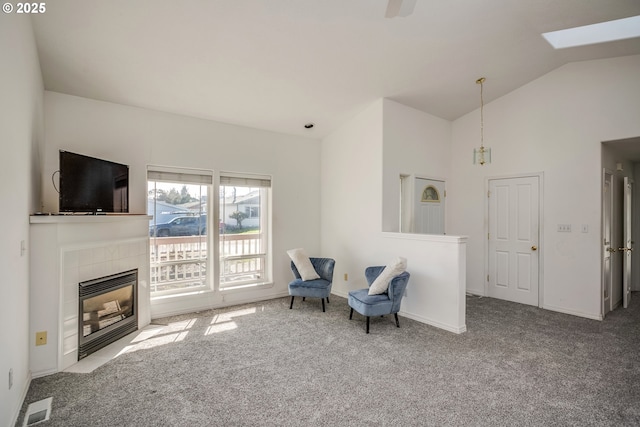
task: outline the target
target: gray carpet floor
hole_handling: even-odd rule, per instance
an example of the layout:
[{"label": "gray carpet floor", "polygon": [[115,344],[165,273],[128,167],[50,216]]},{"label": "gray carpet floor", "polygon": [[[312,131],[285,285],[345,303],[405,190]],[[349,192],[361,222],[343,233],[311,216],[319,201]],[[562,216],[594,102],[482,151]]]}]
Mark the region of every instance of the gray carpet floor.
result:
[{"label": "gray carpet floor", "polygon": [[600,322],[489,298],[471,297],[467,299],[467,333],[458,335],[401,317],[399,330],[390,316],[372,319],[370,335],[364,333],[364,319],[354,312],[354,320],[348,321],[349,309],[345,299],[333,295],[326,313],[322,313],[319,300],[296,301],[292,311],[287,298],[156,320],[167,327],[162,332],[89,374],[60,373],[33,380],[17,425],[21,424],[28,403],[53,396],[51,419],[40,426],[488,426],[603,426],[640,425],[640,295],[636,293],[629,309],[617,309]]}]

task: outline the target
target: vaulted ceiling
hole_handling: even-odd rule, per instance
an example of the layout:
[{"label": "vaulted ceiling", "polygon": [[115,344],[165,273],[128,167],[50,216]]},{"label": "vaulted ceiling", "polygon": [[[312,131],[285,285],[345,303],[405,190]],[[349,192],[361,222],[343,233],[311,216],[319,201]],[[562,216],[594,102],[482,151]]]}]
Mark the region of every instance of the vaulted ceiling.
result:
[{"label": "vaulted ceiling", "polygon": [[[46,13],[32,17],[46,90],[269,130],[321,138],[378,98],[385,97],[451,121],[479,107],[479,89],[475,79],[485,76],[484,97],[487,103],[569,62],[640,54],[640,38],[555,51],[540,35],[544,32],[640,15],[639,0],[418,0],[411,16],[385,19],[386,0],[57,0],[47,3]],[[303,127],[308,121],[316,124],[311,131]]]}]

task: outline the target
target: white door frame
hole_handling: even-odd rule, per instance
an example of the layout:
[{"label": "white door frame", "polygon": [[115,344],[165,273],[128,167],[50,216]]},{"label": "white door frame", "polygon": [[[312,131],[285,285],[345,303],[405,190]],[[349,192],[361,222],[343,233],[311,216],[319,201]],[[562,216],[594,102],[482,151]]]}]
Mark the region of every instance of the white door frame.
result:
[{"label": "white door frame", "polygon": [[489,229],[489,218],[490,202],[488,197],[490,180],[532,177],[537,177],[539,185],[539,197],[538,206],[539,214],[538,218],[539,224],[538,251],[539,255],[538,266],[538,307],[542,308],[544,305],[544,255],[545,248],[544,241],[544,215],[543,217],[544,208],[543,204],[544,198],[544,172],[533,173],[513,174],[508,175],[490,176],[485,177],[485,190],[484,194],[485,206],[484,235],[483,233],[484,249],[484,263],[485,267],[484,284],[484,296],[489,295],[489,282],[487,278],[490,273],[489,258],[489,241],[488,237]]},{"label": "white door frame", "polygon": [[[601,248],[601,290],[600,294],[601,302],[601,316],[603,320],[607,313],[613,310],[613,259],[612,255],[616,250],[613,246],[613,222],[614,210],[613,206],[614,200],[615,176],[614,172],[604,167],[602,175],[601,190],[601,232],[600,236]],[[607,249],[611,249],[609,255],[609,284],[607,289],[606,283],[605,258]],[[606,232],[606,218],[605,211],[610,208],[609,221],[609,242],[606,242],[605,236]],[[609,176],[609,199],[606,200],[604,194],[605,183],[607,180]]]},{"label": "white door frame", "polygon": [[633,255],[632,222],[633,185],[633,179],[626,176],[623,179],[624,192],[623,195],[623,240],[619,249],[622,251],[623,261],[623,308],[627,309],[631,298],[631,275]]}]

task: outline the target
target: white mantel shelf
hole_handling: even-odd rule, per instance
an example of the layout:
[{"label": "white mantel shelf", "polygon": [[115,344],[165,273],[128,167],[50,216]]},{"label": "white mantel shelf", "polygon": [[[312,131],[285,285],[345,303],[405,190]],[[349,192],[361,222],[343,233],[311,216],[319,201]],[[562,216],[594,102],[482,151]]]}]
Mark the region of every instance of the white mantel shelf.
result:
[{"label": "white mantel shelf", "polygon": [[30,215],[30,224],[60,224],[83,223],[104,223],[143,218],[147,220],[152,219],[152,216],[145,214],[101,214],[97,215],[73,214],[68,215],[50,214],[45,214],[41,215]]}]

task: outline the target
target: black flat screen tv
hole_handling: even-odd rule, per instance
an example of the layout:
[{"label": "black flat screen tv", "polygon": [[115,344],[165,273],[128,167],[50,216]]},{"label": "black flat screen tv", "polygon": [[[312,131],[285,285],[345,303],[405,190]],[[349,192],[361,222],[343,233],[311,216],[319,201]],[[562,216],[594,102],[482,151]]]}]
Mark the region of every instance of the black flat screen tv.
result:
[{"label": "black flat screen tv", "polygon": [[129,167],[126,165],[66,151],[60,149],[59,164],[59,212],[64,213],[128,213],[128,197]]}]

